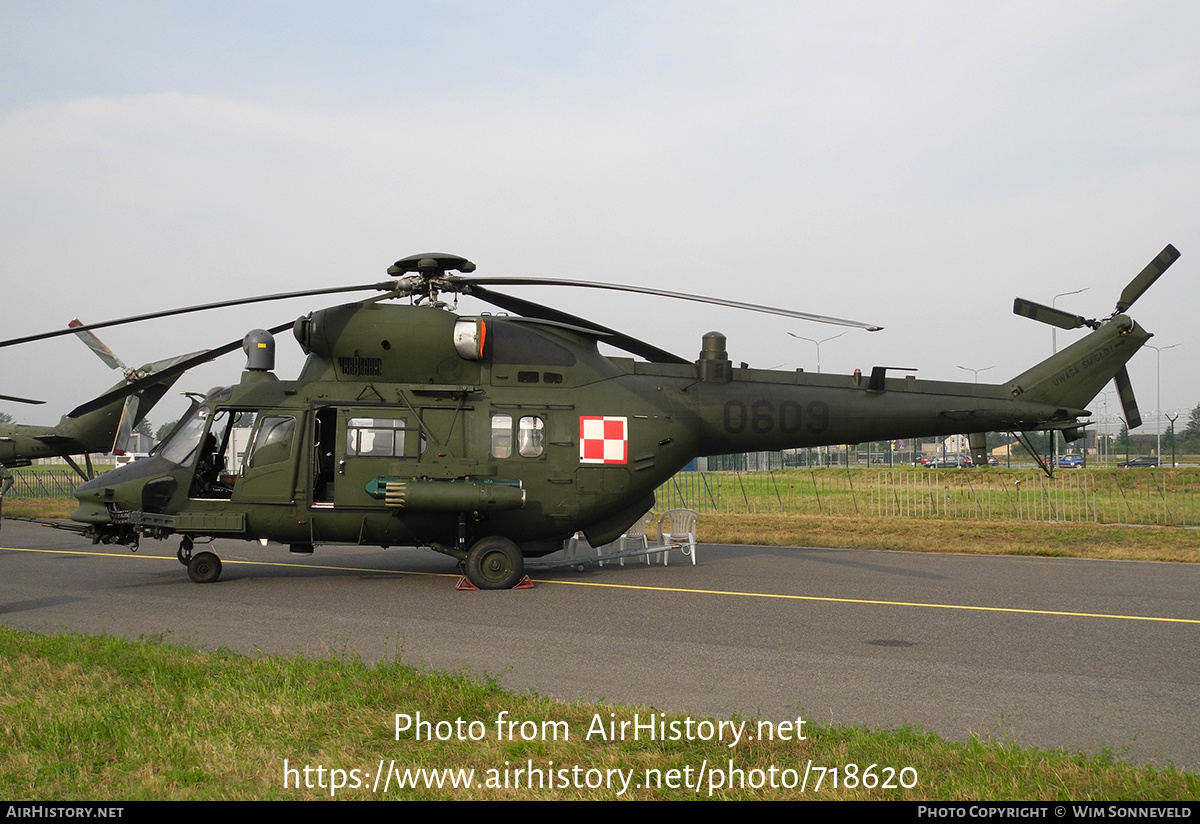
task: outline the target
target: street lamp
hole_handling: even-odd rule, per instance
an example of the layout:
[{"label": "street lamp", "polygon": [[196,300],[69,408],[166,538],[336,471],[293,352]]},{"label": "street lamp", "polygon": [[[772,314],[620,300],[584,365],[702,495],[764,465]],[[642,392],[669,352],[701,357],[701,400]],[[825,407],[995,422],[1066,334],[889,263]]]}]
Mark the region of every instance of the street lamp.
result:
[{"label": "street lamp", "polygon": [[[817,340],[798,335],[794,333],[788,332],[787,334],[795,338],[810,342],[815,345],[816,349],[817,373],[821,374],[820,349],[821,344],[843,336],[846,332],[823,339]],[[828,447],[820,447],[819,452],[823,457],[823,463],[828,466]]]},{"label": "street lamp", "polygon": [[980,372],[987,371],[996,367],[995,366],[991,366],[983,368],[977,369],[966,367],[960,365],[956,368],[974,373],[974,382],[978,385],[978,376]]},{"label": "street lamp", "polygon": [[787,334],[795,338],[807,341],[813,343],[816,347],[817,373],[821,374],[820,351],[820,347],[822,343],[838,338],[847,333],[845,332],[824,339],[816,340],[798,335],[794,333],[788,332]]},{"label": "street lamp", "polygon": [[1100,393],[1102,404],[1102,413],[1100,424],[1097,429],[1098,434],[1097,441],[1097,453],[1098,457],[1103,457],[1103,465],[1108,466],[1108,448],[1110,445],[1107,441],[1107,435],[1099,430],[1107,427],[1109,420],[1107,411],[1108,397],[1112,394],[1114,390],[1108,390]]},{"label": "street lamp", "polygon": [[[1057,298],[1067,296],[1078,294],[1087,291],[1091,287],[1086,287],[1081,289],[1055,295],[1052,299],[1052,308],[1056,308],[1055,303]],[[1057,327],[1052,327],[1052,353],[1057,353],[1056,335]]]},{"label": "street lamp", "polygon": [[[1049,430],[1048,434],[1050,449],[1050,457],[1052,467],[1056,462],[1056,440],[1054,430]],[[1091,287],[1084,287],[1084,288],[1055,295],[1052,299],[1052,308],[1056,308],[1056,302],[1059,297],[1074,295],[1087,291]],[[1057,344],[1056,337],[1057,327],[1052,327],[1052,354],[1057,354]]]},{"label": "street lamp", "polygon": [[1156,350],[1156,380],[1157,384],[1156,393],[1156,408],[1155,413],[1156,417],[1157,443],[1157,455],[1161,465],[1161,420],[1162,416],[1161,407],[1161,351],[1177,347],[1182,344],[1174,344],[1169,346],[1159,347],[1147,344],[1147,347]]},{"label": "street lamp", "polygon": [[1176,409],[1165,415],[1171,424],[1171,438],[1172,460],[1172,469],[1176,468],[1176,459],[1175,446],[1176,434],[1175,423],[1180,415],[1181,410]]}]

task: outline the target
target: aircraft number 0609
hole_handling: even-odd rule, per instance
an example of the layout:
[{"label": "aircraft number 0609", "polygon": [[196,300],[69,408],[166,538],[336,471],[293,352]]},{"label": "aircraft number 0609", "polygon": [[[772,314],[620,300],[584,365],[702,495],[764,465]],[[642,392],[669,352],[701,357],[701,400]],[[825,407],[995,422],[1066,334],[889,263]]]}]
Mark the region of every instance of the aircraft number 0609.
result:
[{"label": "aircraft number 0609", "polygon": [[744,432],[748,426],[755,434],[768,434],[777,428],[780,432],[791,434],[801,431],[807,418],[807,431],[811,434],[820,434],[826,431],[829,425],[829,406],[823,401],[811,401],[804,409],[799,402],[788,400],[780,402],[777,410],[772,402],[764,399],[749,404],[733,398],[725,403],[723,421],[725,431],[732,434]]}]

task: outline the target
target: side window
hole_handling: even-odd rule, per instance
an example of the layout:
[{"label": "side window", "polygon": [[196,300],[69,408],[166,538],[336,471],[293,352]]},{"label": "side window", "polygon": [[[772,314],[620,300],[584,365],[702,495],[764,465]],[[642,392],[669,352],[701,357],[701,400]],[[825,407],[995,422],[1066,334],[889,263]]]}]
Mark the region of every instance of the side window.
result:
[{"label": "side window", "polygon": [[[545,443],[545,424],[542,418],[535,416],[523,416],[518,419],[515,433],[516,451],[521,457],[530,458],[540,457],[544,453]],[[495,458],[510,458],[513,454],[514,432],[512,416],[506,413],[495,413],[491,419],[491,455]]]},{"label": "side window", "polygon": [[245,465],[252,469],[270,465],[285,460],[289,457],[296,422],[294,417],[288,416],[266,415],[261,418],[246,458]]},{"label": "side window", "polygon": [[491,455],[496,458],[508,458],[512,453],[512,417],[504,412],[491,416]]},{"label": "side window", "polygon": [[[356,456],[379,457],[414,457],[406,451],[406,444],[415,450],[419,444],[420,453],[424,451],[425,445],[424,437],[407,428],[407,418],[375,418],[359,417],[349,419],[347,423],[346,438],[346,453],[348,457]],[[420,439],[409,444],[411,438]]]},{"label": "side window", "polygon": [[518,450],[520,455],[524,457],[540,457],[544,450],[544,423],[541,418],[534,416],[525,416],[520,418],[518,429]]}]

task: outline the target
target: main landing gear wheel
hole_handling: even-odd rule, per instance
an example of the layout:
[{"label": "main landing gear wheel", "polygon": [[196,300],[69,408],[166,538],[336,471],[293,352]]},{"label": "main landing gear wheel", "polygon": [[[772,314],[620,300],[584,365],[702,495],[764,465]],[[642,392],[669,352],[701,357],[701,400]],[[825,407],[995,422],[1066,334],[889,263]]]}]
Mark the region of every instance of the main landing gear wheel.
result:
[{"label": "main landing gear wheel", "polygon": [[494,590],[511,589],[523,577],[524,567],[523,557],[516,544],[507,538],[492,536],[477,541],[468,552],[466,560],[466,575],[469,581],[480,590]]},{"label": "main landing gear wheel", "polygon": [[188,566],[192,558],[193,542],[190,537],[185,537],[181,542],[180,546],[177,552],[177,558],[182,565]]},{"label": "main landing gear wheel", "polygon": [[214,553],[203,552],[193,556],[188,564],[188,575],[194,583],[206,583],[215,582],[220,576],[222,569],[221,561]]}]

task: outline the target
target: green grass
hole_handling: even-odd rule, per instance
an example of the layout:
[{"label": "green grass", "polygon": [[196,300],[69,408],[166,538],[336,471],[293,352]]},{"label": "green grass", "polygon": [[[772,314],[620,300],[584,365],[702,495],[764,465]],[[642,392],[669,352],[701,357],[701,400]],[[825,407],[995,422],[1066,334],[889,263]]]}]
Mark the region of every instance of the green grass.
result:
[{"label": "green grass", "polygon": [[[247,657],[224,650],[198,652],[164,643],[78,636],[37,636],[0,628],[0,794],[9,799],[318,799],[332,796],[330,789],[284,787],[284,766],[352,770],[374,774],[381,759],[401,769],[473,768],[482,783],[490,771],[524,766],[635,771],[637,784],[648,774],[694,776],[702,764],[726,766],[731,758],[750,782],[775,770],[794,769],[798,780],[807,767],[861,765],[860,776],[879,777],[884,766],[912,768],[918,778],[913,788],[848,787],[844,770],[835,790],[828,772],[818,792],[811,772],[808,789],[715,788],[713,798],[918,799],[973,800],[1038,799],[1176,800],[1200,798],[1200,777],[1173,768],[1130,766],[1106,752],[1094,756],[1023,748],[1011,742],[951,742],[915,728],[881,731],[805,723],[805,740],[744,741],[733,749],[719,742],[584,739],[595,718],[627,720],[656,710],[603,704],[562,703],[532,693],[512,694],[490,680],[417,669],[394,659],[370,667],[352,656],[342,661]],[[346,786],[336,798],[537,799],[614,798],[617,790],[606,788],[419,788],[378,793]],[[485,740],[416,740],[409,731],[396,736],[394,715],[420,713],[425,719],[481,721]],[[502,712],[519,721],[564,723],[570,739],[497,740],[494,721]],[[632,787],[624,798],[697,798],[694,788]]]}]

